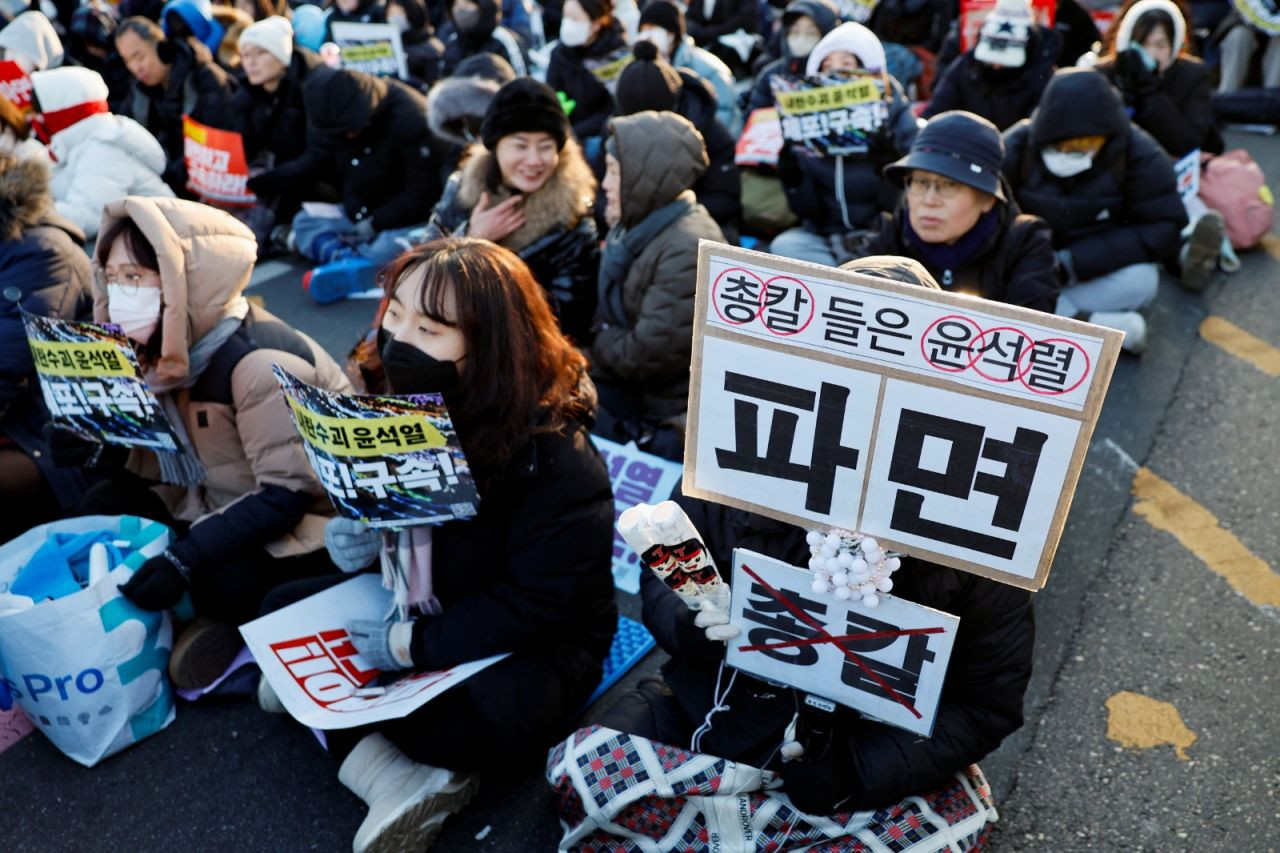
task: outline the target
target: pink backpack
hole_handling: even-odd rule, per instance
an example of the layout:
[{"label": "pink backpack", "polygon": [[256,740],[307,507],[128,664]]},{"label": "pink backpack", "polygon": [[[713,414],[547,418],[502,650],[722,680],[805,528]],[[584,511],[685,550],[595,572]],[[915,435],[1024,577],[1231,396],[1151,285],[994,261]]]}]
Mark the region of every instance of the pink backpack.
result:
[{"label": "pink backpack", "polygon": [[1264,235],[1270,232],[1275,220],[1274,198],[1260,167],[1244,149],[1236,149],[1206,160],[1202,167],[1199,195],[1208,207],[1221,213],[1225,221],[1227,235],[1235,249],[1246,249],[1255,246]]}]

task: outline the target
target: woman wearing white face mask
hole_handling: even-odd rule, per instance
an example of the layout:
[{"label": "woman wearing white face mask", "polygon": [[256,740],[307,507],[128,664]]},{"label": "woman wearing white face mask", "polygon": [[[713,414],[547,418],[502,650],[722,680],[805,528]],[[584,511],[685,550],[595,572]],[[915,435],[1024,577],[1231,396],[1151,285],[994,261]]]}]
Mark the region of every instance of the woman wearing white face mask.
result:
[{"label": "woman wearing white face mask", "polygon": [[1177,253],[1187,219],[1168,156],[1144,130],[1131,125],[1120,97],[1104,77],[1091,69],[1060,70],[1047,87],[1035,114],[1007,130],[1004,172],[1022,212],[1043,217],[1051,226],[1063,290],[1055,310],[1059,315],[1074,316],[1125,331],[1124,349],[1137,354],[1146,348],[1146,323],[1139,310],[1151,304],[1157,294],[1160,264]]},{"label": "woman wearing white face mask", "polygon": [[781,54],[777,59],[763,66],[754,78],[746,112],[748,117],[753,110],[774,106],[773,94],[770,81],[775,74],[803,75],[807,59],[812,50],[825,35],[833,30],[839,21],[838,11],[829,0],[793,0],[787,6],[782,18],[782,29],[780,43]]},{"label": "woman wearing white face mask", "polygon": [[133,196],[106,205],[93,264],[99,276],[94,293],[94,320],[116,322],[135,344],[144,377],[174,426],[179,448],[174,452],[135,449],[125,457],[101,446],[77,460],[68,453],[57,463],[93,462],[105,478],[86,493],[80,507],[81,514],[114,514],[124,509],[172,525],[178,534],[166,552],[147,561],[122,588],[124,595],[146,610],[174,607],[188,590],[198,617],[178,639],[168,669],[179,687],[202,687],[221,674],[241,645],[234,626],[255,617],[264,595],[280,582],[334,571],[323,550],[323,526],[332,511],[310,467],[271,369],[275,363],[313,385],[344,393],[351,388],[341,369],[317,344],[243,298],[256,255],[256,245],[248,228],[223,211],[183,200]]},{"label": "woman wearing white face mask", "polygon": [[589,151],[594,147],[588,140],[602,136],[607,121],[615,111],[613,91],[629,53],[622,27],[615,17],[612,0],[567,0],[563,5],[559,42],[552,51],[545,80],[556,92],[561,93],[575,134]]}]

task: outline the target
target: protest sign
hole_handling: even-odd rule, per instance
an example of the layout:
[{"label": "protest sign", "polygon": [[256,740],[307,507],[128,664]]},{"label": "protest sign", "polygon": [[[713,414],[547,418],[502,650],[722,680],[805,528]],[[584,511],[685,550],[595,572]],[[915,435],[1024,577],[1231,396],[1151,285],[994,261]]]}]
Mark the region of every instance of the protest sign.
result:
[{"label": "protest sign", "polygon": [[228,206],[251,206],[256,203],[256,197],[247,188],[249,173],[242,137],[238,132],[209,127],[183,115],[184,153],[187,172],[187,187],[203,201]]},{"label": "protest sign", "polygon": [[584,65],[605,87],[611,95],[616,94],[616,88],[622,72],[634,59],[631,46],[626,45],[601,58],[586,58],[582,60]]},{"label": "protest sign", "polygon": [[[997,6],[997,0],[960,0],[960,22],[961,52],[965,52],[973,48],[977,43],[982,26],[988,15]],[[1033,23],[1049,29],[1053,29],[1057,7],[1057,0],[1031,0]]]},{"label": "protest sign", "polygon": [[813,78],[804,78],[782,74],[772,75],[770,79],[775,103],[780,117],[781,133],[785,142],[798,145],[814,156],[824,157],[864,152],[868,149],[868,138],[883,126],[889,116],[885,77],[882,73],[854,72],[849,75],[829,75]]},{"label": "protest sign", "polygon": [[1202,154],[1200,149],[1195,149],[1174,163],[1174,169],[1176,177],[1178,191],[1185,206],[1189,203],[1191,199],[1197,197],[1200,189],[1201,163]]},{"label": "protest sign", "polygon": [[178,447],[173,430],[156,397],[142,379],[137,359],[127,338],[115,327],[40,316],[23,311],[22,317],[44,401],[54,421],[92,439],[112,444],[172,451]]},{"label": "protest sign", "polygon": [[409,673],[379,688],[367,689],[381,673],[360,657],[344,626],[355,620],[382,620],[391,605],[392,596],[376,575],[364,574],[244,625],[239,628],[251,653],[287,711],[302,724],[321,729],[343,729],[403,717],[462,681],[508,655],[502,654],[433,672]]},{"label": "protest sign", "polygon": [[741,166],[776,166],[784,142],[779,115],[776,107],[754,109],[748,118],[735,150],[735,164]]},{"label": "protest sign", "polygon": [[18,63],[12,60],[2,60],[0,64],[0,94],[20,110],[24,115],[29,114],[33,111],[33,95],[32,82],[27,74]]},{"label": "protest sign", "polygon": [[345,69],[359,71],[378,76],[408,77],[407,63],[400,33],[393,24],[377,23],[333,22],[332,27],[332,41],[339,46],[341,67]]},{"label": "protest sign", "polygon": [[638,504],[663,501],[669,497],[681,475],[682,465],[641,451],[632,442],[624,446],[597,436],[591,438],[605,462],[613,489],[615,508],[613,552],[613,575],[616,588],[632,594],[639,592],[640,558],[626,543],[616,525],[618,517],[626,510]]},{"label": "protest sign", "polygon": [[811,592],[813,573],[751,551],[735,548],[730,621],[744,632],[728,644],[725,663],[759,678],[791,686],[853,708],[864,715],[927,737],[931,735],[959,618],[894,596],[883,596],[875,609]]},{"label": "protest sign", "polygon": [[700,250],[683,492],[749,510],[797,525],[854,529],[907,553],[1033,590],[1044,585],[1122,338],[1121,333],[1082,322],[967,296],[822,267],[703,241]]},{"label": "protest sign", "polygon": [[397,528],[474,517],[479,499],[467,460],[463,454],[442,397],[436,393],[405,396],[344,395],[307,385],[277,365],[273,367],[309,460],[336,509],[344,517],[361,520],[373,527]]}]

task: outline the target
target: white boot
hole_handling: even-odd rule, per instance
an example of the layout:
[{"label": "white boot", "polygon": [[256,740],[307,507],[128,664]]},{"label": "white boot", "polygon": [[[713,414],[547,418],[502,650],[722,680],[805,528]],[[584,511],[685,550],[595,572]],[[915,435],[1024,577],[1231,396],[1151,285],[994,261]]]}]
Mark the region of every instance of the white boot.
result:
[{"label": "white boot", "polygon": [[1122,349],[1133,354],[1140,354],[1145,351],[1147,344],[1147,325],[1141,314],[1135,311],[1121,311],[1111,312],[1095,311],[1089,317],[1089,322],[1124,332],[1124,338],[1122,344]]},{"label": "white boot", "polygon": [[338,780],[369,805],[369,814],[359,828],[353,841],[353,853],[393,853],[397,851],[421,851],[430,846],[446,818],[466,805],[479,785],[476,774],[464,774],[413,762],[383,736],[375,733],[362,739],[342,763]]}]

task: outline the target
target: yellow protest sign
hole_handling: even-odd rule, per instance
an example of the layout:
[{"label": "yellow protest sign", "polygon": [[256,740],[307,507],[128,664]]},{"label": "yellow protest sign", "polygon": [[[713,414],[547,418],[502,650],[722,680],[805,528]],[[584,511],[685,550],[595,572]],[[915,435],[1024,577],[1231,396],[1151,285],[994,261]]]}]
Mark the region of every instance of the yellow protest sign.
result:
[{"label": "yellow protest sign", "polygon": [[117,345],[107,341],[81,342],[51,341],[28,338],[37,372],[51,376],[89,377],[134,376],[136,371],[122,355]]},{"label": "yellow protest sign", "polygon": [[338,417],[319,414],[305,407],[292,396],[286,396],[294,415],[296,425],[305,440],[319,450],[339,456],[372,457],[445,447],[448,442],[445,436],[420,414],[390,415],[375,419]]}]

